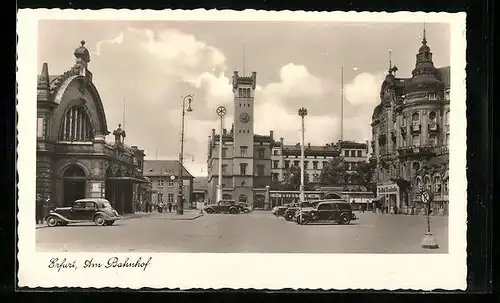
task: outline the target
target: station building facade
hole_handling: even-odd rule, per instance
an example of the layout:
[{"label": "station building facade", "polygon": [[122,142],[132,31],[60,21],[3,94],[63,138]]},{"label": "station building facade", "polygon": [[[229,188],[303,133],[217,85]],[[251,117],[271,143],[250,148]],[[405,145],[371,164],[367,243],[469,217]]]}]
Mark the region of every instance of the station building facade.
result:
[{"label": "station building facade", "polygon": [[108,199],[119,213],[133,213],[135,209],[135,201],[143,199],[142,195],[146,194],[148,182],[143,176],[144,151],[135,146],[124,145],[125,131],[119,126],[113,133],[115,139],[113,143],[105,140],[109,133],[102,101],[93,82],[93,76],[88,67],[90,56],[83,40],[74,53],[76,60],[75,64],[61,75],[49,75],[48,63],[43,63],[42,70],[37,82],[37,109],[36,194],[44,198],[47,207],[70,205],[76,199],[91,197]]}]

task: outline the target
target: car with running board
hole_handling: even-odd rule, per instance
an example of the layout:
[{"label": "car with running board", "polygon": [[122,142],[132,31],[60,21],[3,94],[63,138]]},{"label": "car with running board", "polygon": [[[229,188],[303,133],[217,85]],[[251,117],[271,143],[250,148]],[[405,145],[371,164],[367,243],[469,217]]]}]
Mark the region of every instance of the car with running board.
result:
[{"label": "car with running board", "polygon": [[120,217],[118,213],[112,206],[108,200],[99,198],[89,198],[85,199],[79,199],[73,202],[73,206],[63,207],[57,207],[49,211],[49,214],[44,218],[49,227],[61,226],[65,226],[72,223],[94,222],[98,226],[108,226],[113,225],[116,220],[120,220]]}]

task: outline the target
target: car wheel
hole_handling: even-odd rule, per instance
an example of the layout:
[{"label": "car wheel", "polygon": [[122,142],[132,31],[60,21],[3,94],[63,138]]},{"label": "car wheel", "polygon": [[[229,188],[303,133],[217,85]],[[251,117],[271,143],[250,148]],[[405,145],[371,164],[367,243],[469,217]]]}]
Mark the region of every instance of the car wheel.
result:
[{"label": "car wheel", "polygon": [[285,218],[286,221],[289,221],[293,218],[289,215],[286,215]]},{"label": "car wheel", "polygon": [[46,221],[48,226],[50,227],[54,227],[57,226],[58,222],[58,220],[55,216],[52,216],[48,217]]},{"label": "car wheel", "polygon": [[340,222],[338,223],[343,224],[349,224],[350,222],[350,220],[346,214],[343,214],[340,219]]},{"label": "car wheel", "polygon": [[210,214],[214,212],[210,209],[206,209],[205,212],[208,214]]},{"label": "car wheel", "polygon": [[97,226],[101,226],[105,225],[106,222],[103,216],[101,215],[96,215],[94,218],[94,222]]}]

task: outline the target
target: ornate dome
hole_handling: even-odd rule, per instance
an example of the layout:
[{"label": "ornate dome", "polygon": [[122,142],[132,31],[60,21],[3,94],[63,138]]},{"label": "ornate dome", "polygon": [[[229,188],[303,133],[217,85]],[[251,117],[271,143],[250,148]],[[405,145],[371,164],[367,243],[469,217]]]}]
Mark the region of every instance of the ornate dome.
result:
[{"label": "ornate dome", "polygon": [[82,40],[81,42],[81,46],[77,48],[74,52],[75,57],[84,61],[85,62],[90,62],[90,54],[88,50],[84,45],[85,45],[85,41]]}]

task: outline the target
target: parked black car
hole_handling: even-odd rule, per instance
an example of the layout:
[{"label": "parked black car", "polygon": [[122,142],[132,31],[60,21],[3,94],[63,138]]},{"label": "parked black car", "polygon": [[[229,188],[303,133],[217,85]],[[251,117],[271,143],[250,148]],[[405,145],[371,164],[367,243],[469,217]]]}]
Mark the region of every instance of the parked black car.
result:
[{"label": "parked black car", "polygon": [[246,203],[240,202],[238,203],[237,204],[237,205],[242,213],[248,213],[252,211],[253,210],[251,206]]},{"label": "parked black car", "polygon": [[296,214],[295,219],[298,224],[307,224],[311,222],[329,222],[333,221],[339,224],[348,224],[352,221],[358,219],[353,212],[351,206],[347,201],[343,200],[328,200],[319,203],[316,207],[308,209],[304,209],[301,213]]},{"label": "parked black car", "polygon": [[49,211],[49,213],[45,219],[49,227],[60,226],[65,226],[70,223],[94,222],[97,226],[112,225],[115,221],[120,219],[118,212],[112,208],[111,204],[107,199],[93,198],[89,198],[87,199],[81,199],[74,201],[73,205],[69,207],[58,207]]},{"label": "parked black car", "polygon": [[296,203],[291,205],[286,210],[284,214],[284,218],[288,221],[292,221],[301,208],[303,210],[301,211],[308,210],[315,207],[319,202],[319,200],[315,201],[306,201],[301,204]]},{"label": "parked black car", "polygon": [[209,205],[205,207],[204,211],[209,214],[214,213],[226,213],[235,214],[240,213],[240,207],[238,206],[234,200],[222,200],[217,203],[218,204]]},{"label": "parked black car", "polygon": [[283,216],[285,212],[288,207],[289,206],[275,206],[271,211],[271,213],[275,215],[277,217]]}]

